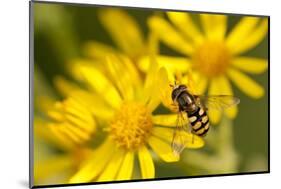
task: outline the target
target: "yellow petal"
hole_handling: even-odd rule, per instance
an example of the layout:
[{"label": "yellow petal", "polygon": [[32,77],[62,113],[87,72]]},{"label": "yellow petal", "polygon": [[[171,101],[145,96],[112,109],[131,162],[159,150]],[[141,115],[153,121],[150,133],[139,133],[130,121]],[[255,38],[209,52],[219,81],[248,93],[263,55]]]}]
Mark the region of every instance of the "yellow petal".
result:
[{"label": "yellow petal", "polygon": [[153,112],[157,107],[160,104],[161,100],[161,93],[162,93],[164,88],[166,87],[167,83],[167,74],[166,69],[164,69],[163,67],[159,69],[155,78],[155,83],[154,81],[153,87],[151,91],[150,98],[150,100],[147,106],[150,111]]},{"label": "yellow petal", "polygon": [[56,146],[64,151],[67,151],[76,147],[74,143],[70,140],[64,136],[56,129],[53,131],[52,132],[52,128],[46,120],[42,120],[41,118],[35,117],[34,120],[34,136],[39,138],[40,139],[45,141],[50,144],[52,144]]},{"label": "yellow petal", "polygon": [[138,151],[138,155],[140,166],[142,177],[142,178],[146,179],[150,178],[154,178],[155,176],[155,170],[153,161],[151,155],[148,150],[145,146],[142,146]]},{"label": "yellow petal", "polygon": [[78,171],[70,178],[69,183],[79,183],[88,182],[100,174],[100,173],[105,167],[112,157],[112,156],[115,152],[114,145],[114,143],[109,139],[107,139],[89,158],[89,159],[85,161]]},{"label": "yellow petal", "polygon": [[117,150],[110,161],[107,165],[105,169],[101,174],[97,180],[98,181],[111,181],[115,180],[115,178],[117,174],[119,171],[121,165],[124,158],[124,151],[118,150]]},{"label": "yellow petal", "polygon": [[[234,119],[237,115],[238,111],[238,107],[237,106],[233,106],[233,107],[228,108],[225,110],[226,114],[229,118]],[[223,79],[224,84],[220,84],[225,88],[221,89],[224,91],[230,91],[226,93],[228,94],[231,95],[233,95],[233,93],[231,85],[229,81],[225,76]]]},{"label": "yellow petal", "polygon": [[203,28],[208,39],[213,40],[222,40],[224,39],[227,28],[227,16],[223,15],[202,14],[201,14],[200,13],[200,17]]},{"label": "yellow petal", "polygon": [[164,87],[161,98],[163,105],[169,109],[173,112],[175,113],[178,112],[178,107],[172,100],[171,96],[172,92],[172,88],[170,87],[166,87],[165,89]]},{"label": "yellow petal", "polygon": [[203,95],[205,92],[207,88],[208,83],[208,79],[202,74],[199,73],[195,71],[191,72],[189,72],[191,76],[193,81],[194,81],[193,87],[192,85],[193,90],[190,91],[194,91],[194,94]]},{"label": "yellow petal", "polygon": [[92,133],[89,131],[82,129],[81,128],[81,127],[84,128],[81,126],[79,127],[75,125],[65,124],[60,128],[63,129],[65,131],[70,131],[68,132],[73,133],[74,136],[78,138],[78,142],[81,143],[85,141],[89,140],[90,137]]},{"label": "yellow petal", "polygon": [[[159,39],[155,32],[150,32],[148,35],[147,39],[148,43],[147,47],[146,47],[148,50],[148,54],[151,56],[155,57],[159,52]],[[145,56],[144,54],[143,56]]]},{"label": "yellow petal", "polygon": [[[228,95],[233,96],[233,93],[231,85],[229,81],[225,76],[220,76],[222,77],[218,77],[215,82],[216,82],[221,91],[220,94],[224,95]],[[225,112],[228,117],[233,119],[234,118],[236,117],[238,111],[237,106],[235,106],[225,109]]]},{"label": "yellow petal", "polygon": [[78,135],[74,132],[73,131],[71,128],[72,127],[67,127],[66,125],[62,124],[58,125],[51,125],[54,131],[55,130],[59,131],[59,134],[60,132],[63,137],[64,135],[65,140],[70,140],[77,144],[80,143],[84,142],[82,141],[83,139]]},{"label": "yellow petal", "polygon": [[[188,148],[197,149],[195,148],[200,148],[204,146],[204,141],[202,138],[190,133],[186,132],[187,131],[182,131],[181,134],[184,138],[186,143],[185,144],[186,147]],[[170,129],[171,128],[158,127],[154,127],[153,130],[153,135],[169,143],[170,145],[172,142],[174,133],[175,129],[176,128]]]},{"label": "yellow petal", "polygon": [[122,96],[122,100],[123,99],[127,101],[131,101],[134,97],[134,90],[133,85],[131,81],[134,78],[131,78],[127,70],[124,71],[126,68],[123,63],[118,58],[113,56],[108,56],[107,59],[106,64],[111,76],[119,91]]},{"label": "yellow petal", "polygon": [[[211,123],[216,124],[218,124],[221,118],[221,112],[218,110],[214,109],[210,109],[209,108],[208,113]],[[209,89],[208,94],[211,95],[220,95],[221,93],[219,85],[217,83],[217,78],[215,78],[211,80]]]},{"label": "yellow petal", "polygon": [[78,61],[76,65],[73,68],[74,73],[77,77],[77,79],[79,79],[88,83],[90,87],[102,96],[106,102],[110,105],[115,108],[119,107],[121,103],[121,98],[119,94],[114,86],[102,72],[94,67],[94,66],[88,64],[88,62],[82,61]]},{"label": "yellow petal", "polygon": [[[77,143],[76,145],[73,140],[72,140],[62,132],[61,133],[60,127],[52,126],[53,125],[48,125],[49,132],[48,134],[49,136],[51,132],[53,137],[50,137],[50,141],[51,140],[60,147],[65,150],[70,150],[76,147],[77,147]],[[47,128],[43,129],[46,130],[46,129]]]},{"label": "yellow petal", "polygon": [[63,101],[63,112],[65,120],[72,124],[77,126],[86,131],[90,131],[88,132],[95,130],[95,121],[92,116],[90,109],[88,109],[87,104],[82,104],[84,103],[83,101],[79,101],[79,97],[69,97],[67,100]]},{"label": "yellow petal", "polygon": [[174,155],[173,150],[172,152],[171,144],[164,141],[154,136],[151,136],[148,141],[150,146],[161,159],[166,162],[174,162],[179,160],[179,157]]},{"label": "yellow petal", "polygon": [[73,140],[74,143],[80,144],[88,140],[93,133],[96,129],[95,121],[92,116],[91,111],[88,109],[86,104],[78,98],[71,96],[61,102],[57,102],[52,109],[48,111],[48,115],[52,120],[48,125],[53,133],[54,131],[61,140],[64,136],[66,139],[64,140]]},{"label": "yellow petal", "polygon": [[74,94],[76,93],[71,93],[68,98],[67,98],[61,102],[57,102],[55,105],[55,110],[62,111],[64,112],[73,114],[79,116],[77,117],[82,117],[86,114],[88,115],[89,113],[88,108],[83,100],[79,99],[79,97],[75,95]]},{"label": "yellow petal", "polygon": [[134,64],[131,59],[126,56],[120,55],[111,55],[106,57],[106,67],[109,73],[111,73],[107,76],[110,77],[113,81],[121,95],[123,101],[129,101],[136,100],[136,102],[139,98],[144,99],[142,94],[140,94],[140,88],[143,88],[141,78],[139,74],[139,72]]},{"label": "yellow petal", "polygon": [[264,90],[262,86],[257,83],[249,77],[243,73],[234,69],[230,68],[227,73],[230,78],[235,85],[243,92],[249,96],[256,99],[261,98],[264,94],[265,91]]},{"label": "yellow petal", "polygon": [[[156,96],[151,96],[151,97],[147,105],[148,110],[151,112],[153,112],[158,106],[161,102],[160,97],[159,99],[159,95],[154,95]],[[154,91],[156,91],[155,89]]]},{"label": "yellow petal", "polygon": [[175,105],[174,104],[171,97],[172,89],[170,85],[170,84],[174,84],[174,78],[173,74],[169,79],[169,73],[167,73],[167,70],[162,67],[162,71],[158,78],[158,80],[161,80],[162,86],[160,87],[158,87],[158,91],[155,93],[160,94],[160,98],[164,106],[165,106],[171,110],[171,111],[176,112],[178,111],[178,107]]},{"label": "yellow petal", "polygon": [[227,108],[225,111],[228,118],[233,119],[237,116],[238,111],[238,107],[236,106],[232,106],[234,107]]},{"label": "yellow petal", "polygon": [[260,20],[260,18],[254,17],[243,17],[235,27],[230,33],[226,39],[226,43],[229,48],[233,54],[236,54],[241,53],[246,50],[245,45],[249,47],[248,45],[250,41],[253,46],[254,42],[259,43],[259,41],[263,38],[266,33],[265,29],[268,27],[267,21],[265,18],[257,27],[257,24]]},{"label": "yellow petal", "polygon": [[54,80],[54,84],[56,88],[60,93],[61,94],[65,97],[69,95],[72,92],[80,89],[80,87],[74,83],[69,81],[66,79],[60,76],[56,76]]},{"label": "yellow petal", "polygon": [[64,120],[64,116],[60,111],[54,110],[50,110],[47,112],[47,116],[51,119],[56,121],[59,122]]},{"label": "yellow petal", "polygon": [[237,43],[235,47],[231,48],[231,52],[234,54],[237,54],[245,52],[253,48],[259,44],[264,38],[266,35],[268,31],[268,21],[267,19],[263,19],[260,24],[247,35],[244,39],[241,39],[239,40],[243,42]]},{"label": "yellow petal", "polygon": [[[212,86],[213,88],[215,87],[216,89],[211,89],[214,90],[213,95],[226,95],[233,96],[232,86],[231,85],[227,77],[222,75],[212,79],[212,81],[211,81],[213,86]],[[222,109],[218,108],[213,108],[215,107],[220,107],[219,104],[210,102],[214,107],[212,108],[209,108],[209,113],[210,119],[212,123],[216,124],[219,122]],[[229,118],[233,118],[232,119],[236,117],[238,111],[237,106],[233,106],[223,110]],[[232,100],[232,98],[228,98],[231,100]],[[222,101],[221,103],[223,103]]]},{"label": "yellow petal", "polygon": [[266,71],[268,67],[268,63],[266,59],[263,59],[251,57],[245,57],[241,56],[241,57],[234,58],[232,61],[232,65],[236,67],[245,72],[254,74],[258,74],[262,73]]},{"label": "yellow petal", "polygon": [[[73,98],[78,100],[82,103],[83,103],[85,107],[87,107],[92,114],[97,117],[106,120],[108,120],[112,118],[114,113],[114,110],[105,103],[102,98],[103,98],[102,96],[93,94],[89,92],[80,90],[81,91],[76,91],[70,95]],[[84,114],[85,113],[81,114],[84,115]]]},{"label": "yellow petal", "polygon": [[197,44],[202,42],[203,38],[202,34],[198,28],[194,23],[192,19],[189,15],[188,13],[174,12],[167,12],[167,14],[172,23],[182,32]]},{"label": "yellow petal", "polygon": [[174,29],[169,23],[162,18],[154,16],[155,17],[150,18],[149,21],[149,25],[152,30],[153,31],[154,31],[163,42],[170,47],[186,55],[188,55],[192,54],[193,50],[194,50],[191,44],[186,41],[180,34],[180,33],[175,30]]},{"label": "yellow petal", "polygon": [[[159,66],[160,67],[164,67],[168,70],[174,73],[177,71],[184,72],[185,72],[191,68],[191,64],[190,60],[184,57],[178,57],[164,56],[160,55],[156,57],[156,60]],[[142,57],[138,63],[139,66],[142,71],[147,72],[148,69],[150,64],[150,61],[148,56],[144,56],[143,59]]]},{"label": "yellow petal", "polygon": [[128,14],[126,12],[119,9],[103,9],[103,10],[99,12],[99,17],[101,21],[101,23],[106,29],[108,31],[112,38],[115,42],[123,51],[132,56],[136,56],[140,54],[144,49],[144,42],[142,34],[140,28],[134,19]]},{"label": "yellow petal", "polygon": [[154,136],[161,139],[166,141],[166,142],[170,143],[172,142],[173,134],[175,128],[159,127],[155,126],[154,128],[153,126],[153,130],[152,132],[153,136]]},{"label": "yellow petal", "polygon": [[117,175],[116,180],[127,180],[131,179],[133,171],[134,161],[134,152],[129,151],[127,152],[126,153],[124,159],[122,163],[119,171]]},{"label": "yellow petal", "polygon": [[89,42],[87,42],[84,46],[84,50],[86,57],[88,57],[96,59],[104,59],[108,54],[112,54],[116,53],[116,50],[115,50],[110,46],[99,42],[93,41]]},{"label": "yellow petal", "polygon": [[134,63],[135,62],[133,62],[127,57],[121,56],[121,58],[125,68],[124,68],[128,73],[128,74],[130,77],[131,82],[133,86],[140,86],[142,83],[141,76],[139,74],[139,69],[138,71]]},{"label": "yellow petal", "polygon": [[185,132],[182,134],[186,136],[185,137],[187,140],[185,145],[186,147],[191,149],[195,149],[203,147],[205,143],[203,139],[200,137],[194,134]]},{"label": "yellow petal", "polygon": [[213,89],[213,92],[211,92],[208,94],[212,93],[212,95],[233,95],[232,89],[230,84],[228,80],[225,76],[222,75],[212,79],[212,85],[214,86],[211,86],[216,88],[217,89]]},{"label": "yellow petal", "polygon": [[152,118],[154,124],[163,126],[174,127],[176,126],[178,117],[178,114],[167,114],[161,115],[157,114],[159,115],[154,115]]},{"label": "yellow petal", "polygon": [[250,33],[254,28],[258,22],[259,20],[259,18],[254,17],[244,16],[239,22],[231,31],[228,36],[226,40],[227,45],[231,48],[231,47],[235,47],[240,44],[243,39],[250,34]]},{"label": "yellow petal", "polygon": [[152,94],[152,90],[154,86],[156,78],[156,74],[158,69],[158,65],[157,62],[153,62],[155,61],[151,58],[153,57],[149,57],[151,63],[149,64],[149,68],[147,73],[145,77],[143,93],[143,95],[142,99],[144,103],[148,103],[149,100]]}]

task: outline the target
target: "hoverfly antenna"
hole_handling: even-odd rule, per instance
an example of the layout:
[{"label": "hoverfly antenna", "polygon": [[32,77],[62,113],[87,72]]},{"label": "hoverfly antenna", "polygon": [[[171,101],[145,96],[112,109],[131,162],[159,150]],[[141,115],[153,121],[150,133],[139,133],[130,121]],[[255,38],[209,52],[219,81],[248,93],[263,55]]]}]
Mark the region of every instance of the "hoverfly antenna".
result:
[{"label": "hoverfly antenna", "polygon": [[174,86],[173,84],[169,84],[170,87],[174,89],[178,87],[178,83],[176,79],[174,82]]}]

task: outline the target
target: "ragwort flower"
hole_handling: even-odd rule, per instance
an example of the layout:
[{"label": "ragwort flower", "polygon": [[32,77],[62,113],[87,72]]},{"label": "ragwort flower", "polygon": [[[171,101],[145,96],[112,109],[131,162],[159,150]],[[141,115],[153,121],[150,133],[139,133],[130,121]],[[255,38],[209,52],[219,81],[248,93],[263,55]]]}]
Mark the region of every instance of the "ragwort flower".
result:
[{"label": "ragwort flower", "polygon": [[[170,145],[173,133],[173,128],[176,123],[176,115],[171,115],[167,114],[161,115],[154,115],[154,111],[158,106],[160,102],[159,91],[164,84],[166,84],[167,78],[166,72],[163,68],[158,71],[156,64],[149,69],[147,76],[144,82],[140,78],[136,69],[131,61],[123,56],[108,56],[105,67],[108,69],[100,69],[90,62],[83,60],[78,60],[72,70],[77,79],[83,82],[90,88],[84,92],[84,101],[89,103],[93,114],[101,124],[106,136],[103,142],[98,148],[94,149],[92,154],[81,166],[75,175],[70,179],[70,183],[77,183],[93,181],[101,181],[126,180],[131,179],[134,168],[134,158],[138,158],[139,165],[142,178],[155,178],[155,173],[154,163],[151,152],[153,152],[165,162],[171,162],[178,161],[179,157],[174,155]],[[195,136],[194,144],[191,141],[192,135],[186,132],[185,136],[191,140],[185,146],[189,148],[198,148],[203,146],[203,140]],[[94,96],[97,99],[91,100]]]},{"label": "ragwort flower", "polygon": [[[157,34],[161,42],[187,57],[172,57],[159,55],[157,59],[158,63],[166,68],[172,74],[177,71],[185,73],[190,73],[196,85],[196,90],[198,94],[203,94],[208,90],[208,95],[219,95],[217,94],[233,95],[232,88],[230,82],[231,81],[235,84],[237,88],[252,98],[261,98],[264,94],[264,89],[244,73],[255,74],[260,74],[267,70],[267,60],[243,55],[244,53],[258,45],[267,34],[268,26],[268,20],[265,18],[258,18],[246,16],[242,18],[238,24],[227,34],[227,16],[223,15],[200,14],[200,22],[204,31],[202,32],[193,21],[191,17],[188,13],[168,12],[167,15],[171,23],[161,17],[155,16],[150,19],[149,23],[151,30]],[[216,123],[220,120],[221,112],[209,110],[211,122]],[[237,113],[237,107],[226,109],[226,115],[230,118],[234,118]],[[141,69],[146,70],[149,64],[148,59],[143,59],[140,63]]]},{"label": "ragwort flower", "polygon": [[119,53],[123,54],[127,56],[134,61],[138,60],[142,56],[147,54],[147,46],[148,42],[145,38],[138,24],[135,19],[124,11],[115,8],[113,9],[109,8],[107,9],[102,9],[102,11],[98,12],[98,17],[103,27],[104,27],[116,46],[115,48],[110,45],[96,41],[88,42],[85,46],[85,51],[87,56],[96,59],[103,59],[110,53]]},{"label": "ragwort flower", "polygon": [[[80,165],[81,162],[90,154],[91,150],[85,145],[96,133],[96,123],[89,109],[84,104],[76,93],[75,95],[69,95],[69,97],[62,101],[55,101],[49,97],[40,97],[40,104],[39,109],[43,116],[36,116],[34,120],[34,131],[35,141],[34,152],[35,150],[34,159],[34,181],[36,185],[47,184],[51,182],[56,183],[66,183],[75,172]],[[45,149],[45,145],[49,147]],[[40,146],[35,145],[40,143]]]},{"label": "ragwort flower", "polygon": [[38,134],[49,141],[52,141],[55,145],[60,146],[65,149],[71,150],[79,146],[88,141],[92,138],[96,131],[96,123],[93,117],[89,108],[79,96],[75,94],[79,92],[71,93],[67,98],[62,101],[53,101],[52,99],[45,97],[41,97],[41,101],[45,102],[41,106],[41,110],[45,118],[36,118],[37,122],[35,122],[36,131],[38,131]]}]

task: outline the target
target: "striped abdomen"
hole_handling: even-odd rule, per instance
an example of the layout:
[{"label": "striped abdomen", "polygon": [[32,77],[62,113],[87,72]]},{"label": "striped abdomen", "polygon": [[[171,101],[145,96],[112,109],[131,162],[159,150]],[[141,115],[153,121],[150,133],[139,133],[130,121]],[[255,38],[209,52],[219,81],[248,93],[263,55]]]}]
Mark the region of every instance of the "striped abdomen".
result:
[{"label": "striped abdomen", "polygon": [[191,113],[187,113],[190,123],[192,127],[192,132],[197,135],[200,136],[205,136],[209,129],[209,119],[207,115],[205,110],[203,108],[199,107],[198,108],[195,112]]}]

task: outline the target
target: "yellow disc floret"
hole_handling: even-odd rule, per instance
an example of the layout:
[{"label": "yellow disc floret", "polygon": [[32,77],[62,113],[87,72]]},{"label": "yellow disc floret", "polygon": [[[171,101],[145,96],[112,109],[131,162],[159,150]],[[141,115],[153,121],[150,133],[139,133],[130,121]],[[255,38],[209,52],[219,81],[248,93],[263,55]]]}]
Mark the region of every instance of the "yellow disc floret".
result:
[{"label": "yellow disc floret", "polygon": [[109,130],[111,136],[116,142],[118,146],[126,149],[127,150],[132,150],[136,149],[142,145],[146,142],[148,137],[150,136],[153,124],[152,123],[152,118],[151,113],[144,105],[137,103],[124,103],[121,107],[116,113],[113,120],[111,122]]},{"label": "yellow disc floret", "polygon": [[231,57],[229,52],[224,42],[212,41],[207,41],[197,48],[192,58],[193,58],[194,68],[195,68],[203,74],[209,77],[209,78],[220,75],[220,74],[224,74],[230,63]]}]

